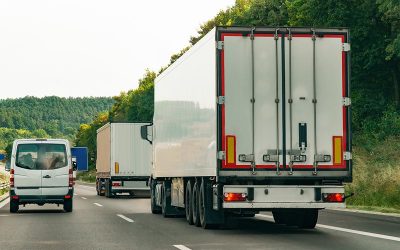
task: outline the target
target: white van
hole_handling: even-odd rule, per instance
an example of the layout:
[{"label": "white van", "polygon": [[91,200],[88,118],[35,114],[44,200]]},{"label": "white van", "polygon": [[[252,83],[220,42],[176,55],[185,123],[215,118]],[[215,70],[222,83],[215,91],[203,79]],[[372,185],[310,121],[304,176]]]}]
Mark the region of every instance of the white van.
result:
[{"label": "white van", "polygon": [[70,146],[68,141],[63,139],[19,139],[14,141],[12,150],[10,176],[10,212],[14,213],[18,211],[19,205],[32,204],[38,204],[40,207],[46,203],[61,204],[66,212],[72,212],[73,206],[74,181],[73,172],[76,164],[72,162]]}]

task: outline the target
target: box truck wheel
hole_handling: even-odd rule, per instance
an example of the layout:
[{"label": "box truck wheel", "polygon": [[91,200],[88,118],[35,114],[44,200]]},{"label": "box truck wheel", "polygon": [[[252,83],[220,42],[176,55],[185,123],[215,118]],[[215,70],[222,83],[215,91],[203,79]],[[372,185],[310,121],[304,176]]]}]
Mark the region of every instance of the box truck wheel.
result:
[{"label": "box truck wheel", "polygon": [[199,186],[198,181],[196,181],[193,187],[191,203],[192,212],[193,220],[193,224],[197,226],[200,226],[199,208],[198,204],[199,198]]},{"label": "box truck wheel", "polygon": [[151,212],[154,214],[160,214],[161,212],[161,207],[156,205],[156,196],[155,194],[156,190],[155,185],[156,187],[156,183],[152,178],[151,181],[150,186],[150,190],[151,208]]},{"label": "box truck wheel", "polygon": [[312,229],[316,226],[318,218],[318,209],[304,209],[298,217],[297,220],[297,225],[299,228],[308,229]]},{"label": "box truck wheel", "polygon": [[14,213],[18,212],[19,208],[19,204],[18,200],[15,200],[11,199],[10,204],[10,213]]},{"label": "box truck wheel", "polygon": [[108,198],[112,198],[113,194],[112,196],[111,185],[110,179],[106,179],[105,182],[105,196]]},{"label": "box truck wheel", "polygon": [[193,185],[191,180],[189,180],[186,185],[185,196],[185,211],[186,219],[189,225],[193,225],[193,216],[191,204],[192,196],[192,189]]}]

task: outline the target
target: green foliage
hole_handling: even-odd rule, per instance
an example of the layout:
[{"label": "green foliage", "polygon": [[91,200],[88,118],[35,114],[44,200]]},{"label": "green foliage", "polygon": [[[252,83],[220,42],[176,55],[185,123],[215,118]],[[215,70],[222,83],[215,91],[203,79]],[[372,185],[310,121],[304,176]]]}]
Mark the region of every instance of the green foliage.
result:
[{"label": "green foliage", "polygon": [[118,96],[114,97],[114,104],[108,112],[99,113],[90,124],[82,124],[77,133],[75,139],[75,146],[84,146],[88,147],[89,153],[89,164],[90,169],[94,169],[95,165],[97,150],[96,148],[97,130],[102,126],[108,122],[137,122],[150,121],[152,120],[154,105],[154,81],[156,77],[156,73],[149,70],[147,70],[143,78],[139,80],[139,87],[135,90],[131,90],[126,93],[122,93]]},{"label": "green foliage", "polygon": [[7,155],[7,159],[10,159],[10,157],[12,149],[12,144],[15,139],[39,138],[49,138],[49,136],[43,129],[33,130],[35,131],[30,131],[22,129],[2,128],[0,128],[0,148],[5,150]]},{"label": "green foliage", "polygon": [[156,77],[156,73],[151,71],[147,70],[145,75],[139,81],[139,87],[135,90],[131,90],[126,93],[121,93],[121,95],[114,98],[115,103],[110,111],[110,121],[115,122],[121,122],[125,121],[132,122],[137,122],[150,121],[152,120],[154,105],[154,81]]},{"label": "green foliage", "polygon": [[31,97],[28,96],[23,98],[0,100],[0,127],[29,130],[30,131],[40,130],[48,134],[53,137],[72,137],[76,132],[80,124],[90,122],[98,112],[108,110],[113,103],[112,98],[98,98],[94,97],[84,98],[62,98],[53,96],[41,98]]},{"label": "green foliage", "polygon": [[107,123],[109,121],[109,117],[108,112],[102,112],[97,115],[93,121],[89,124],[83,124],[80,126],[76,135],[75,142],[75,146],[89,147],[88,148],[89,169],[93,169],[95,166],[95,162],[97,151],[96,144],[97,134],[97,130]]}]

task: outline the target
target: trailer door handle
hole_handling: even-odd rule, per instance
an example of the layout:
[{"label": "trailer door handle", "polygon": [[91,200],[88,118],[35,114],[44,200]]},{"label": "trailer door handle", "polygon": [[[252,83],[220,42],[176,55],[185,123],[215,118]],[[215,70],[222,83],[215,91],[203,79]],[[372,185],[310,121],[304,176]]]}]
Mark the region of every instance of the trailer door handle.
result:
[{"label": "trailer door handle", "polygon": [[43,176],[43,178],[51,178],[51,176],[50,175],[47,175]]}]

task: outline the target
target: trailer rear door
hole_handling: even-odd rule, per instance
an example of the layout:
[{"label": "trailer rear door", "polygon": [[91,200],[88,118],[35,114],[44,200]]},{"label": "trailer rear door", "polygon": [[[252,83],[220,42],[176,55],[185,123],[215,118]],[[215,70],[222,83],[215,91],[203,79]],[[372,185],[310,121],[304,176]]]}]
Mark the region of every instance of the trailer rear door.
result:
[{"label": "trailer rear door", "polygon": [[226,155],[221,162],[221,170],[246,170],[254,175],[269,170],[278,176],[291,175],[298,171],[308,172],[312,176],[321,176],[329,174],[329,170],[342,171],[344,176],[349,174],[350,165],[349,124],[349,108],[347,67],[348,35],[347,31],[329,30],[318,31],[281,29],[276,31],[269,30],[233,31],[221,31],[218,36],[220,41],[218,51],[220,75],[219,102],[221,151]]}]

